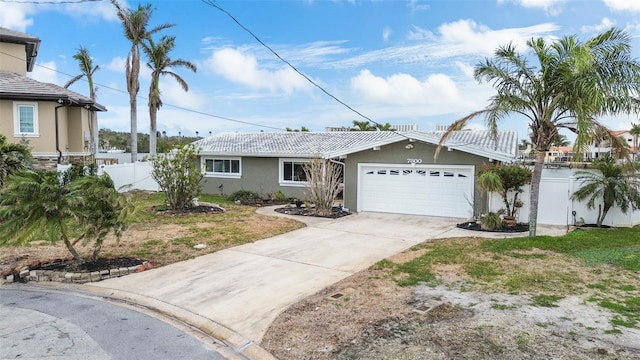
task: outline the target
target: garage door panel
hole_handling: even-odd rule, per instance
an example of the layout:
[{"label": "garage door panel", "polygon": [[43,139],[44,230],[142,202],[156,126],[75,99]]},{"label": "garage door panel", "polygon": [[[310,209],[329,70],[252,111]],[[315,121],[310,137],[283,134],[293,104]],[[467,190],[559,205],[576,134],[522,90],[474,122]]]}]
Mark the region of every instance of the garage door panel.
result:
[{"label": "garage door panel", "polygon": [[425,215],[459,217],[469,217],[472,212],[470,203],[473,199],[473,166],[420,165],[412,167],[392,165],[378,164],[376,165],[361,165],[359,175],[359,210]]}]

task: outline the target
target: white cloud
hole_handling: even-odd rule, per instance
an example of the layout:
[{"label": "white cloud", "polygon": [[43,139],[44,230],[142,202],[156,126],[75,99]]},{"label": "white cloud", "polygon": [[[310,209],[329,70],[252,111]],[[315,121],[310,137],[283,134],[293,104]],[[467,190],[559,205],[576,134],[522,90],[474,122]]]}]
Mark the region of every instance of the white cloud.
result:
[{"label": "white cloud", "polygon": [[[63,12],[68,15],[85,20],[88,18],[103,19],[107,21],[119,21],[116,8],[108,1],[100,1],[98,2],[86,2],[71,4],[65,4]],[[127,3],[120,1],[121,6],[128,7]]]},{"label": "white cloud", "polygon": [[466,77],[470,79],[474,79],[474,66],[458,61],[457,60],[454,64],[464,75]]},{"label": "white cloud", "polygon": [[289,94],[299,90],[306,90],[310,88],[310,84],[301,76],[292,69],[287,67],[272,70],[260,67],[257,60],[253,55],[245,54],[239,50],[228,48],[224,48],[213,53],[211,57],[207,60],[207,66],[213,72],[221,75],[230,81],[248,86],[254,89],[267,89],[273,92],[282,92]]},{"label": "white cloud", "polygon": [[382,37],[385,42],[389,41],[390,35],[392,34],[392,30],[387,26],[385,26],[382,33]]},{"label": "white cloud", "polygon": [[407,5],[411,10],[412,15],[413,14],[418,11],[429,10],[430,6],[424,2],[423,2],[419,0],[410,0]]},{"label": "white cloud", "polygon": [[585,25],[581,27],[581,31],[585,33],[589,33],[600,32],[610,29],[611,27],[615,26],[616,22],[612,21],[608,18],[604,17],[599,24],[591,25]]},{"label": "white cloud", "polygon": [[27,74],[29,77],[35,80],[46,83],[50,83],[58,85],[62,85],[57,75],[57,67],[55,62],[51,61],[49,62],[37,62],[32,72]]},{"label": "white cloud", "polygon": [[417,27],[408,35],[410,40],[415,40],[417,44],[406,46],[390,47],[373,51],[339,61],[335,61],[327,65],[337,68],[357,67],[368,63],[381,62],[410,63],[436,63],[441,64],[443,59],[448,59],[462,57],[490,56],[499,46],[511,43],[521,48],[529,39],[537,37],[551,37],[553,32],[558,30],[559,26],[552,23],[544,23],[526,27],[495,30],[471,20],[467,19],[443,24],[438,29],[437,34]]},{"label": "white cloud", "polygon": [[201,110],[207,105],[207,99],[205,95],[193,89],[189,89],[186,93],[182,88],[173,78],[165,77],[160,80],[161,95],[164,103],[194,110]]},{"label": "white cloud", "polygon": [[[549,15],[556,16],[560,14],[562,10],[562,6],[566,0],[510,0],[525,8],[542,9]],[[498,0],[498,3],[503,3],[509,1],[509,0]],[[629,0],[632,1],[636,0]]]},{"label": "white cloud", "polygon": [[[2,9],[0,12],[0,24],[4,27],[22,32],[26,32],[27,27],[33,25],[34,21],[32,16],[40,12],[53,11],[59,11],[80,20],[85,21],[92,19],[97,20],[103,19],[107,21],[118,21],[116,9],[109,1],[101,1],[99,2],[86,2],[71,4],[66,4],[62,5],[53,3],[48,4],[42,3],[37,5],[26,3],[21,3],[3,2]],[[128,6],[125,1],[119,2],[124,6]]]},{"label": "white cloud", "polygon": [[631,11],[633,12],[640,11],[640,1],[634,0],[604,0],[604,2],[609,9],[616,11]]},{"label": "white cloud", "polygon": [[383,103],[398,105],[402,105],[440,103],[444,102],[451,103],[460,96],[456,85],[449,76],[442,74],[435,74],[431,75],[425,80],[421,81],[410,75],[401,73],[392,75],[386,78],[373,75],[369,70],[363,70],[355,77],[351,79],[351,85],[353,90],[363,96],[366,100]]},{"label": "white cloud", "polygon": [[2,9],[0,12],[0,23],[3,27],[26,33],[26,27],[33,25],[33,18],[28,17],[36,12],[35,6],[31,4],[15,3],[11,3],[3,2]]}]

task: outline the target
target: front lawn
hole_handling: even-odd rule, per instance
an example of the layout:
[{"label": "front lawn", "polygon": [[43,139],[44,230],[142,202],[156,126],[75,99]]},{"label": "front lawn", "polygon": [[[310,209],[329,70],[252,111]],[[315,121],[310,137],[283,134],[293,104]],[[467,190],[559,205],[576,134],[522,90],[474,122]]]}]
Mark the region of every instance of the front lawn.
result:
[{"label": "front lawn", "polygon": [[401,286],[412,286],[423,282],[433,286],[442,284],[441,269],[459,268],[458,275],[466,279],[468,286],[488,292],[502,292],[512,294],[530,294],[536,299],[558,300],[569,295],[590,294],[589,300],[616,312],[622,321],[612,324],[630,327],[640,327],[640,245],[640,227],[632,228],[577,230],[560,237],[539,236],[534,238],[488,239],[465,239],[428,243],[414,247],[410,251],[424,253],[405,263],[395,263],[383,262],[377,266],[391,267],[395,281]]},{"label": "front lawn", "polygon": [[[184,260],[230,247],[277,235],[300,228],[303,224],[289,219],[272,217],[256,214],[254,207],[236,205],[220,196],[202,195],[199,202],[217,204],[227,210],[223,213],[215,214],[195,214],[180,216],[168,216],[154,213],[149,209],[163,204],[163,193],[133,192],[132,197],[135,209],[128,220],[130,224],[117,245],[111,236],[104,244],[100,257],[137,257],[151,261],[156,267]],[[11,246],[0,247],[0,268],[13,267],[34,261],[70,257],[63,243],[52,245],[48,243],[36,241],[25,247]],[[88,255],[91,249],[79,247],[79,251]],[[198,244],[205,244],[206,248],[199,250],[193,248]]]}]

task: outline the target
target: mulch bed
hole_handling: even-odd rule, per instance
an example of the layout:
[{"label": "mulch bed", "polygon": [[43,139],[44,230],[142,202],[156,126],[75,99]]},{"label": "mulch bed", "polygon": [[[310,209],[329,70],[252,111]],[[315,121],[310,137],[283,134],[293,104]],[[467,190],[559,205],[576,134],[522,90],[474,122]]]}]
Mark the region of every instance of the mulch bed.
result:
[{"label": "mulch bed", "polygon": [[476,231],[493,232],[510,233],[525,232],[529,231],[529,224],[523,223],[518,223],[512,227],[506,227],[499,229],[493,229],[491,230],[482,228],[480,223],[473,221],[469,221],[471,222],[466,222],[455,225],[461,229]]},{"label": "mulch bed", "polygon": [[283,207],[281,208],[276,208],[275,211],[281,213],[291,215],[320,217],[336,219],[345,216],[350,215],[353,213],[344,210],[340,207],[333,207],[331,215],[327,216],[322,216],[316,213],[315,208],[299,207]]},{"label": "mulch bed", "polygon": [[71,259],[57,259],[50,262],[45,262],[31,265],[29,270],[52,270],[70,272],[90,272],[136,266],[143,264],[145,260],[129,257],[109,257],[107,258],[98,258],[97,260],[87,261],[81,264],[77,263]]},{"label": "mulch bed", "polygon": [[181,216],[195,214],[213,214],[222,213],[226,210],[218,206],[207,205],[201,205],[189,207],[179,211],[168,209],[164,206],[159,206],[153,207],[149,210],[159,215],[174,216]]}]

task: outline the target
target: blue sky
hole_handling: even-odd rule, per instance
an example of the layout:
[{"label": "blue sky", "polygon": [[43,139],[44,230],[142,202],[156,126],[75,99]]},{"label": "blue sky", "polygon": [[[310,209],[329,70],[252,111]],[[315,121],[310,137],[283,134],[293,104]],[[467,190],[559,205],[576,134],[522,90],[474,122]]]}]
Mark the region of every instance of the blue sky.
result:
[{"label": "blue sky", "polygon": [[[633,36],[634,57],[640,57],[640,0],[532,0],[388,1],[292,0],[242,1],[218,0],[217,4],[229,12],[283,57],[333,95],[378,123],[405,124],[417,123],[420,130],[433,130],[437,124],[447,125],[470,112],[484,108],[493,91],[489,85],[477,83],[472,76],[473,66],[491,54],[500,45],[513,41],[524,51],[524,43],[532,37],[557,38],[571,33],[585,39],[612,26],[624,29]],[[173,1],[151,1],[155,10],[150,24],[172,23],[177,25],[162,33],[176,36],[176,47],[171,56],[194,62],[199,70],[194,74],[183,68],[174,69],[189,83],[190,91],[185,93],[171,78],[163,78],[160,83],[164,104],[158,114],[158,129],[174,136],[179,132],[190,135],[237,131],[268,131],[305,126],[314,131],[323,131],[326,126],[349,126],[360,117],[313,86],[263,47],[222,12],[199,0]],[[102,68],[94,75],[98,86],[98,101],[109,109],[99,116],[100,126],[120,131],[129,131],[129,105],[123,64],[129,48],[114,8],[108,0],[71,4],[44,4],[0,2],[0,25],[37,36],[42,40],[36,69],[29,76],[41,81],[62,85],[80,71],[73,57],[80,45],[87,47],[94,60]],[[148,110],[146,104],[150,72],[143,65],[138,113],[138,131],[148,132]],[[520,138],[526,137],[526,120],[513,116],[500,124],[501,130],[518,130]],[[624,115],[602,121],[614,130],[628,128],[637,118]],[[70,89],[88,95],[87,82],[78,82]],[[484,124],[478,119],[470,127],[481,128]],[[129,0],[122,5],[136,7],[139,3]],[[242,121],[224,120],[214,116]]]}]

